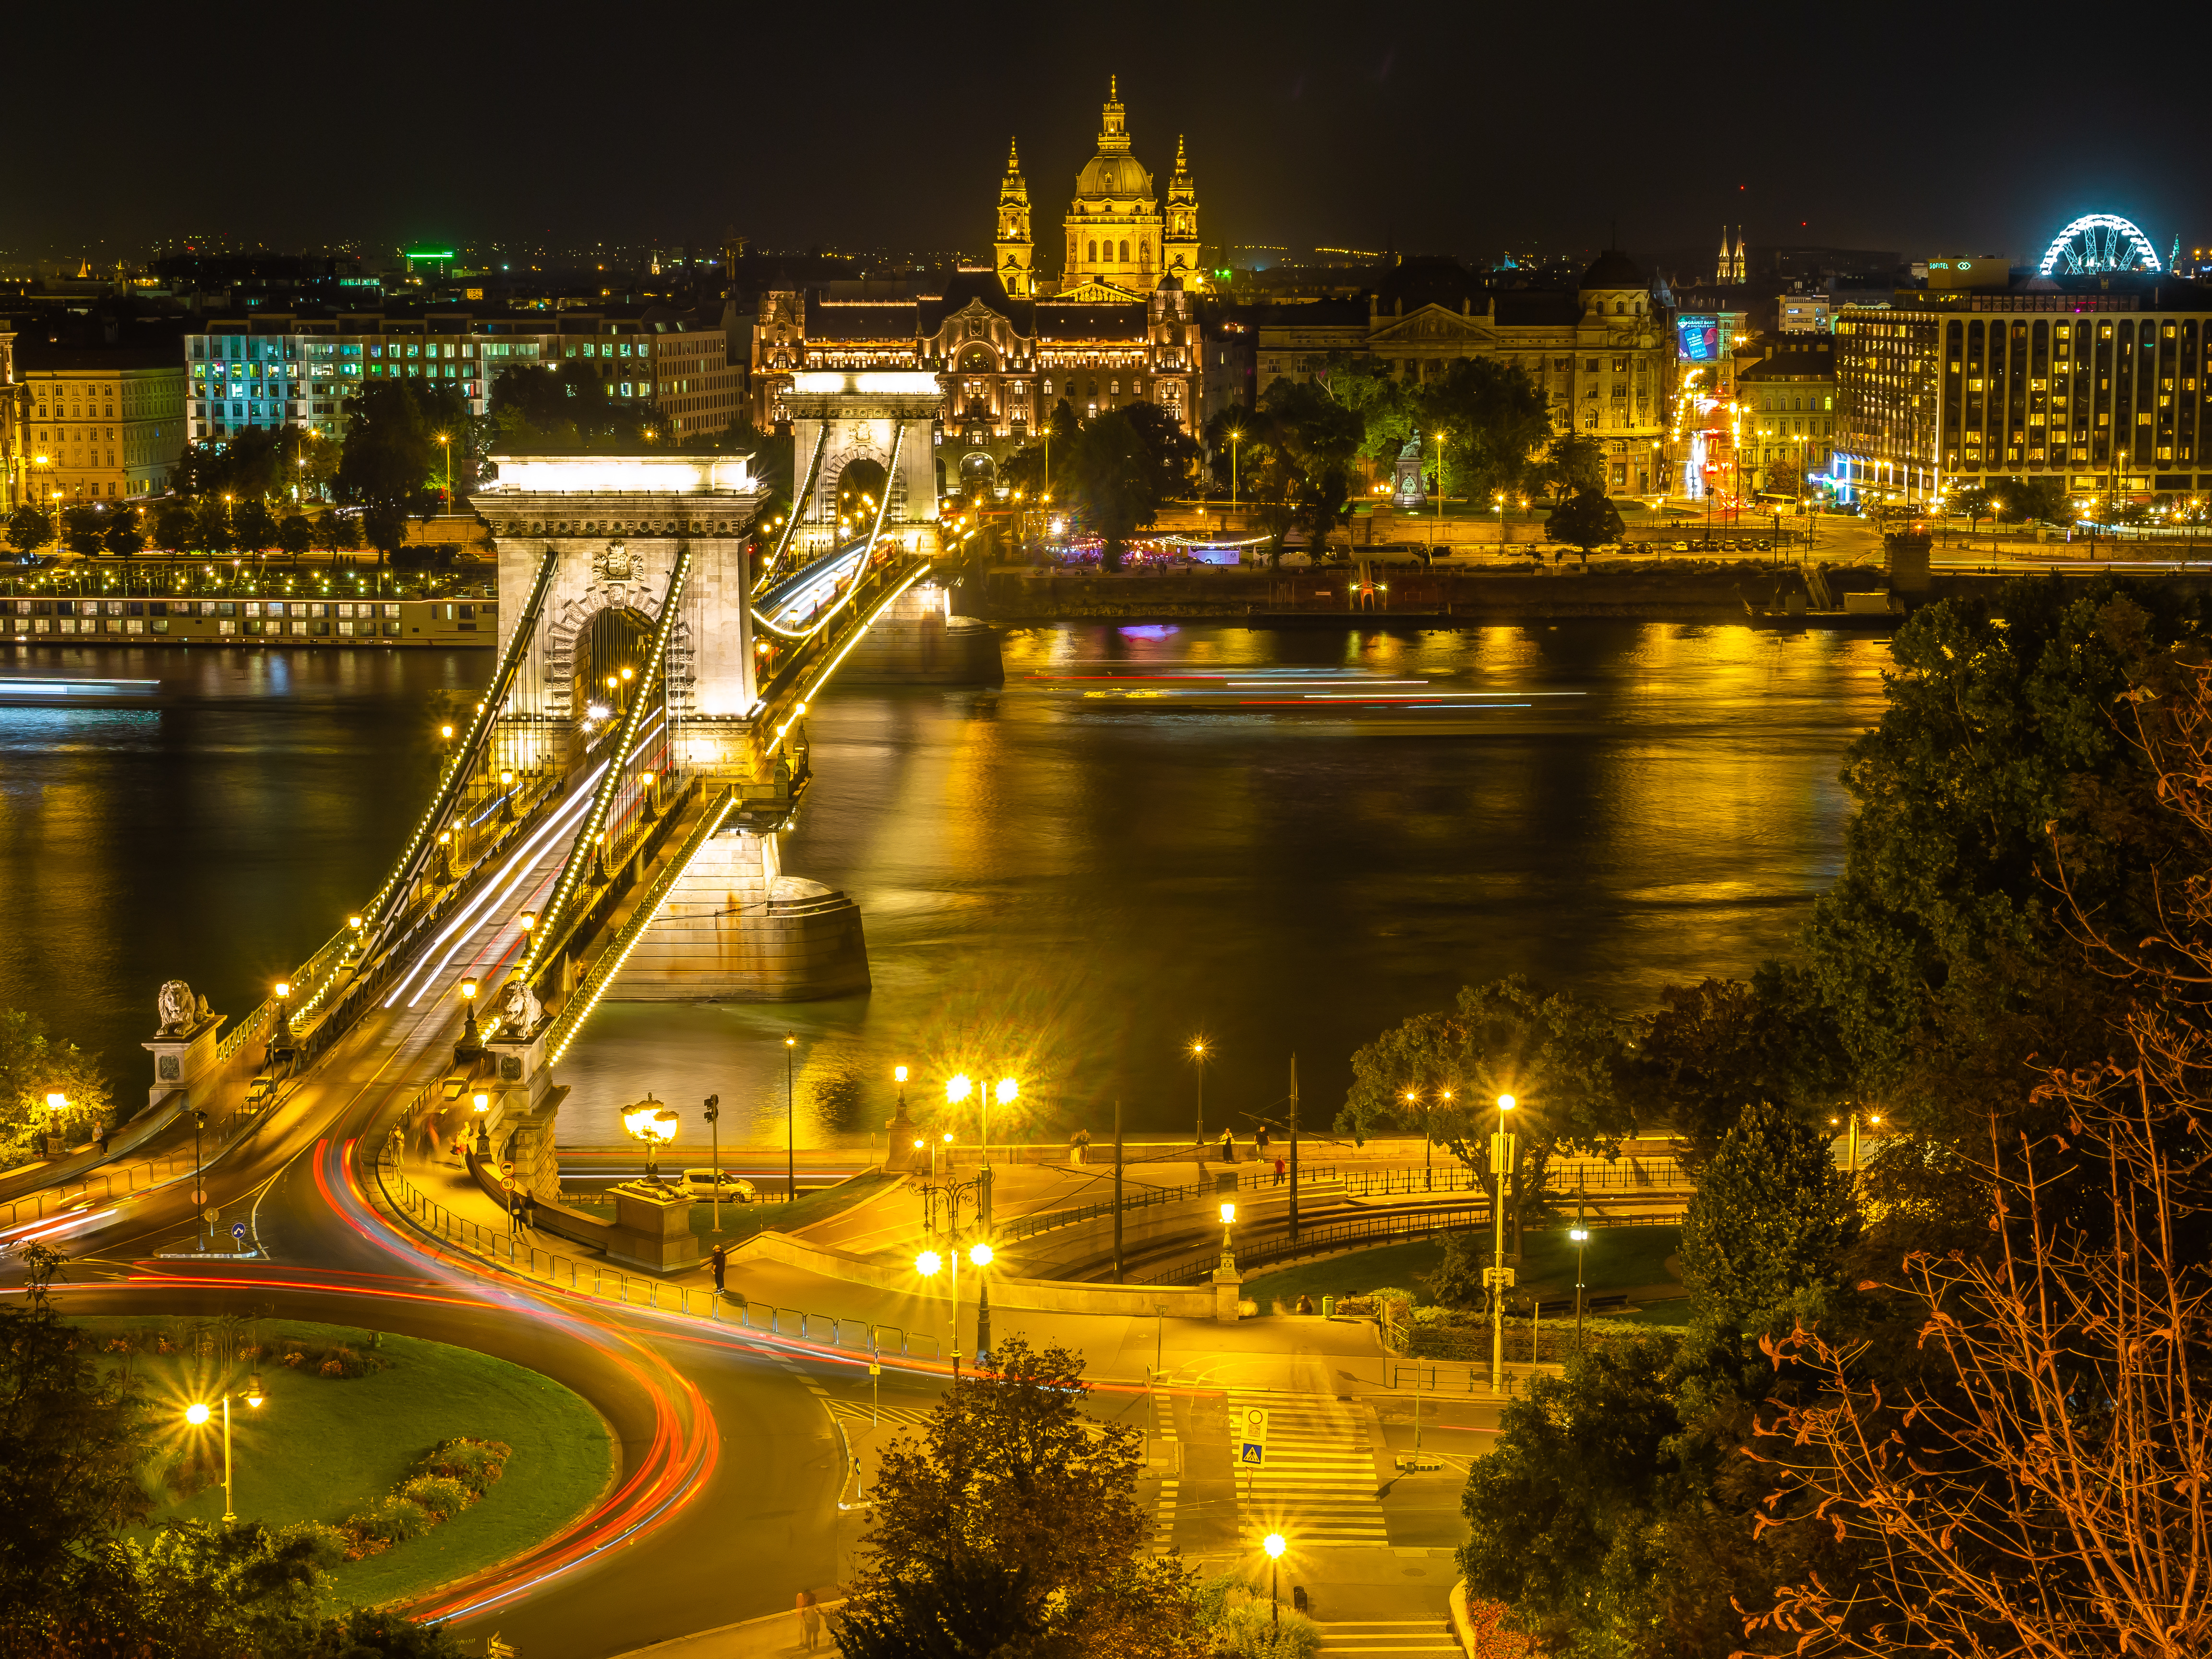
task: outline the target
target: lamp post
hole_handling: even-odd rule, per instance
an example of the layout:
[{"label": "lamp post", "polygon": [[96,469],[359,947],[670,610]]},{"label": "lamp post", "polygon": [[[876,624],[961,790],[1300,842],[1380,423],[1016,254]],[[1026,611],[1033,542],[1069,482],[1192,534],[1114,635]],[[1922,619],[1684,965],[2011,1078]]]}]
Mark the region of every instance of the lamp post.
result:
[{"label": "lamp post", "polygon": [[462,1041],[463,1047],[471,1049],[481,1048],[481,1039],[475,1012],[476,999],[480,987],[473,975],[463,977],[458,988],[465,1007],[465,1025]]},{"label": "lamp post", "polygon": [[[224,1484],[224,1511],[221,1521],[225,1527],[234,1523],[232,1447],[231,1443],[231,1395],[227,1392],[221,1396],[222,1423]],[[188,1407],[185,1414],[187,1422],[198,1427],[208,1424],[214,1410],[205,1402],[195,1402]],[[250,1407],[259,1408],[264,1398],[258,1372],[251,1374],[244,1398]]]},{"label": "lamp post", "polygon": [[711,1231],[719,1236],[719,1190],[722,1176],[719,1164],[719,1094],[706,1097],[703,1103],[703,1115],[710,1128],[710,1158],[713,1165],[710,1203]]},{"label": "lamp post", "polygon": [[1203,1125],[1203,1069],[1210,1051],[1209,1046],[1203,1037],[1191,1039],[1189,1048],[1196,1073],[1196,1124],[1194,1142],[1199,1150],[1198,1156],[1202,1164],[1204,1155],[1205,1134]]},{"label": "lamp post", "polygon": [[796,1202],[795,1171],[795,1035],[787,1032],[784,1039],[787,1053],[787,1202]]},{"label": "lamp post", "polygon": [[1280,1533],[1269,1533],[1265,1539],[1262,1546],[1271,1563],[1271,1627],[1279,1629],[1279,1561],[1286,1549],[1286,1540]]},{"label": "lamp post", "polygon": [[1224,1230],[1221,1255],[1219,1266],[1222,1272],[1233,1274],[1236,1270],[1231,1230],[1236,1218],[1237,1207],[1233,1202],[1225,1201],[1219,1204],[1218,1212]]},{"label": "lamp post", "polygon": [[1577,1221],[1570,1234],[1570,1239],[1576,1244],[1577,1264],[1576,1302],[1576,1352],[1579,1358],[1583,1350],[1583,1329],[1585,1285],[1584,1261],[1589,1234],[1584,1218],[1585,1194],[1578,1182]]},{"label": "lamp post", "polygon": [[1232,487],[1231,510],[1232,514],[1237,510],[1238,497],[1238,456],[1242,434],[1241,429],[1232,428],[1229,434],[1232,449]]},{"label": "lamp post", "polygon": [[650,1095],[625,1109],[622,1115],[625,1131],[645,1145],[647,1152],[647,1181],[658,1183],[657,1153],[659,1147],[675,1139],[680,1122],[678,1115]]},{"label": "lamp post", "polygon": [[278,1047],[289,1042],[290,1036],[289,1026],[289,1002],[291,988],[289,982],[279,981],[273,986],[272,994],[276,1005],[274,1034]]},{"label": "lamp post", "polygon": [[475,1152],[480,1158],[488,1158],[491,1152],[489,1137],[489,1113],[490,1097],[488,1091],[477,1091],[471,1096],[472,1120],[476,1125]]},{"label": "lamp post", "polygon": [[[1848,1138],[1848,1168],[1854,1186],[1859,1171],[1860,1154],[1860,1113],[1854,1109],[1848,1115],[1847,1129]],[[1869,1127],[1878,1127],[1881,1121],[1880,1114],[1867,1115],[1866,1122]],[[1841,1126],[1844,1121],[1832,1116],[1832,1127]]]},{"label": "lamp post", "polygon": [[1516,1138],[1505,1127],[1516,1102],[1511,1094],[1501,1094],[1497,1100],[1498,1127],[1491,1139],[1491,1165],[1493,1184],[1494,1263],[1488,1278],[1492,1296],[1493,1339],[1491,1372],[1492,1393],[1500,1393],[1503,1383],[1503,1322],[1504,1292],[1510,1283],[1504,1260],[1504,1207],[1508,1172],[1516,1164]]},{"label": "lamp post", "polygon": [[195,1183],[194,1189],[196,1213],[206,1208],[204,1161],[202,1154],[202,1134],[206,1126],[207,1116],[204,1109],[196,1109],[193,1112],[193,1123],[195,1164]]},{"label": "lamp post", "polygon": [[446,485],[442,503],[444,510],[449,515],[452,512],[452,455],[450,434],[441,433],[436,435],[436,441],[445,452],[446,467]]}]

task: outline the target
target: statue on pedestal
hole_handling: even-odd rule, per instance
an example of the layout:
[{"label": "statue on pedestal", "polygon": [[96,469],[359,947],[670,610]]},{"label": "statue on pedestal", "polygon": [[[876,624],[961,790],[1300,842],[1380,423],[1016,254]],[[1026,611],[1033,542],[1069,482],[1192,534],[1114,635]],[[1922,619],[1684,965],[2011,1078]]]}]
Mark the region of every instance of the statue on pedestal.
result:
[{"label": "statue on pedestal", "polygon": [[196,999],[188,983],[181,980],[172,980],[162,983],[157,995],[157,1014],[160,1023],[155,1036],[161,1039],[185,1036],[198,1024],[204,1008],[204,999]]}]

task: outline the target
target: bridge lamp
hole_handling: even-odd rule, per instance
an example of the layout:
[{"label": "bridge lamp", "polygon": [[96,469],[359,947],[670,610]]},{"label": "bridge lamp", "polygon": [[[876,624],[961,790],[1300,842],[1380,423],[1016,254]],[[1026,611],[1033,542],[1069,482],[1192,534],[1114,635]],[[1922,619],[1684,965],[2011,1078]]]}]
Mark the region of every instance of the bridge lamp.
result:
[{"label": "bridge lamp", "polygon": [[65,1109],[69,1103],[65,1095],[58,1091],[46,1093],[45,1103],[49,1109],[58,1112]]},{"label": "bridge lamp", "polygon": [[994,1253],[991,1246],[986,1242],[978,1242],[969,1250],[969,1258],[972,1265],[979,1267],[987,1267],[994,1260]]},{"label": "bridge lamp", "polygon": [[442,740],[449,742],[454,738],[454,727],[449,723],[441,725],[440,734]]},{"label": "bridge lamp", "polygon": [[945,1086],[945,1094],[948,1104],[958,1104],[968,1099],[974,1088],[973,1081],[963,1073],[956,1075],[948,1079]]},{"label": "bridge lamp", "polygon": [[918,1255],[915,1261],[915,1267],[917,1273],[924,1278],[934,1278],[944,1267],[944,1258],[936,1250],[924,1250]]},{"label": "bridge lamp", "polygon": [[518,919],[520,928],[526,933],[532,932],[535,927],[538,919],[536,912],[526,910],[520,913]]}]

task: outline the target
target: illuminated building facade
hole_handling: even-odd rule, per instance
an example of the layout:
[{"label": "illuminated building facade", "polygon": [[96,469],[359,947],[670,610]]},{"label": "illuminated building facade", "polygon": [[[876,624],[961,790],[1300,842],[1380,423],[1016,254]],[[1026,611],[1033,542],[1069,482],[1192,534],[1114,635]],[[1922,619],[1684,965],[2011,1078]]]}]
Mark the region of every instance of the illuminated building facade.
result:
[{"label": "illuminated building facade", "polygon": [[22,345],[16,351],[16,368],[27,403],[26,456],[30,498],[48,502],[125,501],[163,494],[185,445],[185,371],[171,349],[131,347],[58,347]]},{"label": "illuminated building facade", "polygon": [[1737,425],[1737,459],[1747,483],[1763,493],[1799,498],[1808,494],[1808,475],[1827,473],[1836,422],[1837,390],[1833,338],[1784,331],[1761,340],[1758,358],[1740,366],[1735,377],[1741,415]]},{"label": "illuminated building facade", "polygon": [[1189,292],[1203,289],[1203,272],[1199,262],[1196,195],[1180,137],[1164,213],[1161,210],[1151,173],[1134,157],[1116,83],[1109,83],[1109,97],[1103,110],[1097,153],[1079,174],[1065,224],[1066,250],[1062,274],[1054,291],[1062,298],[1089,303],[1109,303],[1142,296],[1171,277]]},{"label": "illuminated building facade", "polygon": [[1584,270],[1575,289],[1516,289],[1489,291],[1449,261],[1404,259],[1364,299],[1251,307],[1249,319],[1256,330],[1257,392],[1282,379],[1317,379],[1340,357],[1378,358],[1400,377],[1419,385],[1441,374],[1459,359],[1490,360],[1520,366],[1545,395],[1558,424],[1572,426],[1601,442],[1608,487],[1620,493],[1657,494],[1668,489],[1668,438],[1675,390],[1677,347],[1671,311],[1646,275],[1623,253],[1609,251]]},{"label": "illuminated building facade", "polygon": [[1170,278],[1141,299],[1091,302],[1054,297],[1022,301],[1009,296],[994,270],[962,268],[939,294],[904,298],[874,297],[859,283],[763,295],[753,337],[754,420],[763,425],[789,419],[792,376],[811,370],[918,370],[935,373],[945,394],[938,418],[938,443],[954,453],[945,487],[992,479],[999,461],[1025,443],[1063,398],[1080,419],[1141,400],[1156,404],[1187,428],[1200,401],[1202,352],[1194,298]]},{"label": "illuminated building facade", "polygon": [[1899,293],[1887,311],[1844,310],[1835,324],[1840,429],[1832,471],[1841,495],[1913,503],[1995,477],[2054,476],[2075,490],[2141,496],[2212,488],[2212,461],[2203,448],[2212,425],[2212,396],[2204,381],[2206,350],[2212,348],[2212,289],[2185,281],[2114,275],[2065,279],[2038,278],[2005,288]]}]

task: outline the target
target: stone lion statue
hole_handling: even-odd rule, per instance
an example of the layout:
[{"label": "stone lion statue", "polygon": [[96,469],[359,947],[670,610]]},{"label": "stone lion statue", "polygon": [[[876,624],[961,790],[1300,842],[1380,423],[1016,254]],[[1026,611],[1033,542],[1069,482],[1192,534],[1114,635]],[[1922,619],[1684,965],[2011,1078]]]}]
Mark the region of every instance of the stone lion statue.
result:
[{"label": "stone lion statue", "polygon": [[508,981],[500,1002],[501,1018],[508,1030],[519,1037],[534,1030],[544,1016],[542,1005],[533,993],[526,979],[518,976]]},{"label": "stone lion statue", "polygon": [[156,1036],[165,1037],[182,1035],[196,1023],[200,1005],[186,981],[172,980],[162,983],[157,995],[157,1013],[161,1023]]}]

